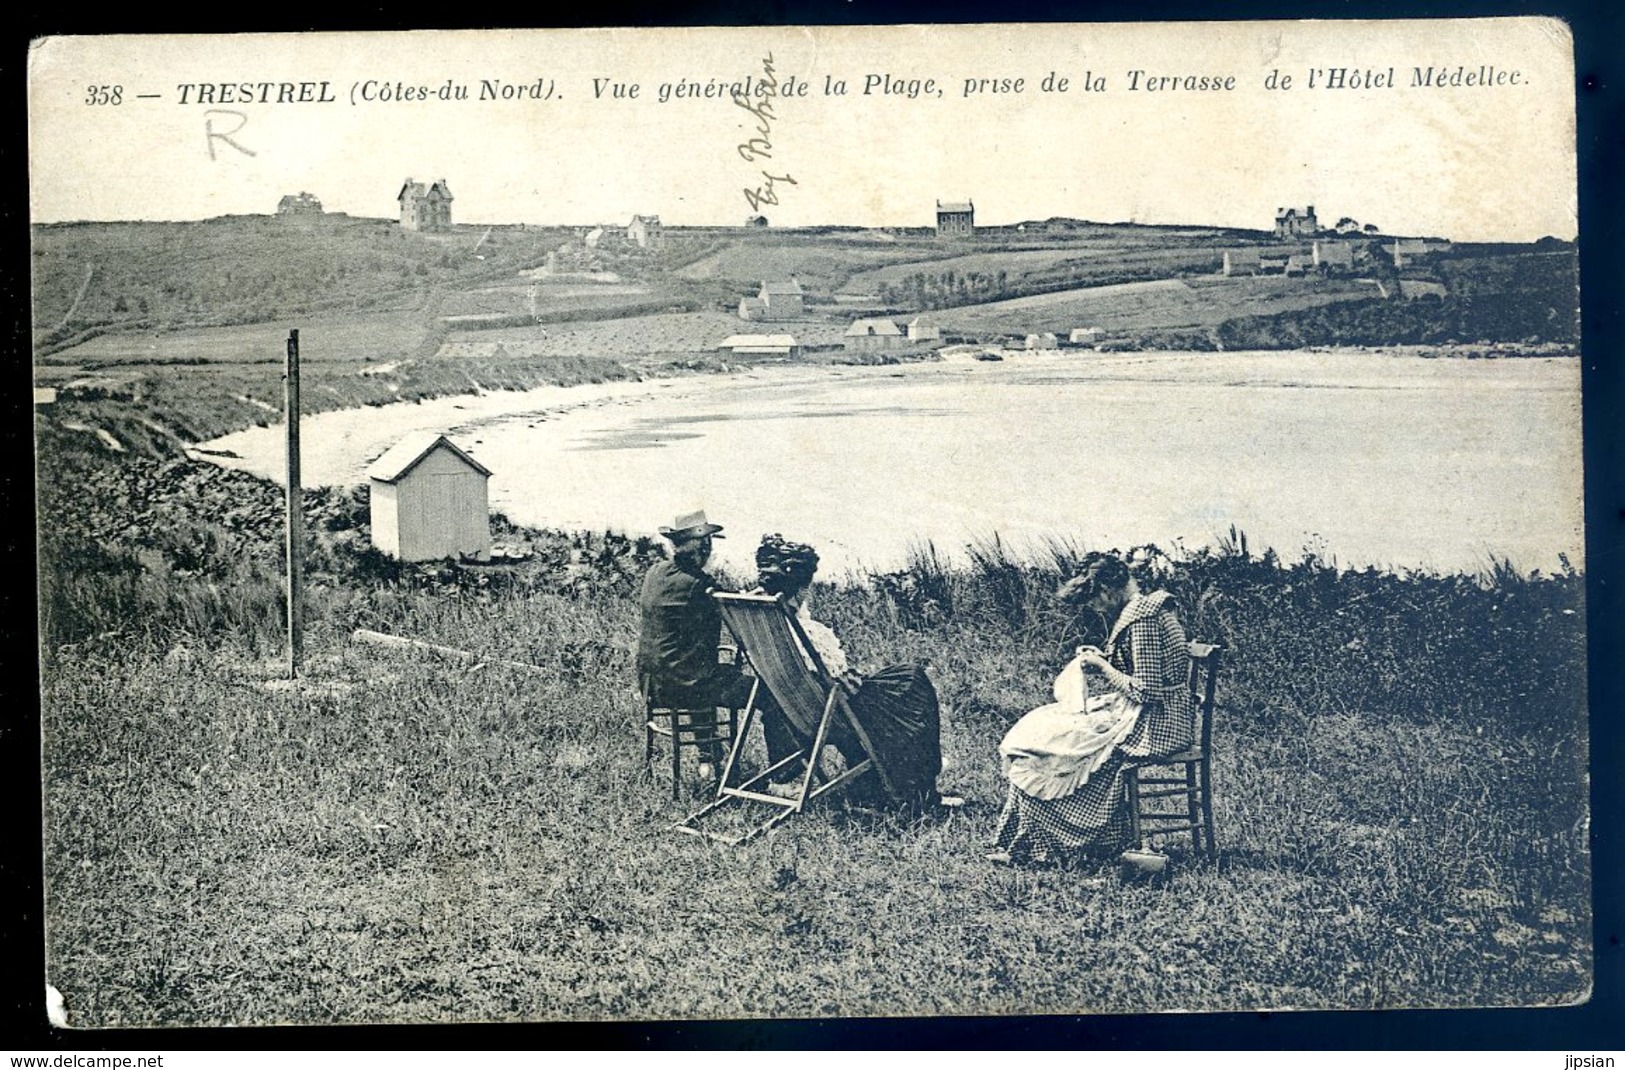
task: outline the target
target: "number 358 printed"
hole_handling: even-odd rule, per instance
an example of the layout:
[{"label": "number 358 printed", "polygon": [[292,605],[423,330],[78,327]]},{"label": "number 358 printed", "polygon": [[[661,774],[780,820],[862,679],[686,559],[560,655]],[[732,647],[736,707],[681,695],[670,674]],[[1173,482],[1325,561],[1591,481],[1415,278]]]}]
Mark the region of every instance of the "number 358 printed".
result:
[{"label": "number 358 printed", "polygon": [[122,104],[122,85],[89,85],[87,89],[86,98],[84,102],[87,106],[116,106]]}]

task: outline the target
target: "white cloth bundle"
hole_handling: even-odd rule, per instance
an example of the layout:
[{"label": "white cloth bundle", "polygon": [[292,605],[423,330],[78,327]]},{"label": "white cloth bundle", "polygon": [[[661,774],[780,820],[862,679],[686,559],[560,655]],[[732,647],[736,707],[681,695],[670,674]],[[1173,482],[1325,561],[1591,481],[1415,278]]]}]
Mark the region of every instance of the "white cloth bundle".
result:
[{"label": "white cloth bundle", "polygon": [[999,746],[1006,774],[1016,787],[1035,798],[1047,800],[1062,799],[1082,787],[1134,727],[1141,707],[1115,692],[1090,697],[1081,659],[1076,657],[1058,674],[1052,689],[1056,702],[1032,710],[1013,725]]}]

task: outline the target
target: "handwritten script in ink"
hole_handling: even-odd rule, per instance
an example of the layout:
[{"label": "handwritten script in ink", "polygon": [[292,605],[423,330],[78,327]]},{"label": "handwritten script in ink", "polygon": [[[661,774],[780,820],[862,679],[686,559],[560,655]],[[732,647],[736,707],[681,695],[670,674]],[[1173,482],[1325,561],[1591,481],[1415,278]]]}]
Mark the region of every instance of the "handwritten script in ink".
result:
[{"label": "handwritten script in ink", "polygon": [[[754,87],[748,79],[743,90],[736,88],[731,93],[733,103],[748,113],[755,122],[755,133],[736,147],[740,157],[749,163],[773,160],[774,125],[779,121],[772,102],[779,89],[771,51],[762,60],[762,75],[754,81]],[[743,192],[751,211],[756,213],[762,205],[776,205],[780,203],[777,188],[778,184],[797,185],[796,181],[788,174],[774,174],[766,167],[760,169],[761,180],[753,187],[745,187]]]}]

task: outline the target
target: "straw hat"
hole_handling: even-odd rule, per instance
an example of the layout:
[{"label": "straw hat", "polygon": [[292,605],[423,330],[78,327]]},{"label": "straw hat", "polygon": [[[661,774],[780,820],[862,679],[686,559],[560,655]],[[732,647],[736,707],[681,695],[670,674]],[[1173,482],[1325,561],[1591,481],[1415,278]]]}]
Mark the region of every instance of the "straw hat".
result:
[{"label": "straw hat", "polygon": [[682,542],[707,536],[721,537],[722,527],[708,522],[705,511],[699,511],[678,515],[670,527],[662,527],[658,529],[659,534],[674,542]]}]

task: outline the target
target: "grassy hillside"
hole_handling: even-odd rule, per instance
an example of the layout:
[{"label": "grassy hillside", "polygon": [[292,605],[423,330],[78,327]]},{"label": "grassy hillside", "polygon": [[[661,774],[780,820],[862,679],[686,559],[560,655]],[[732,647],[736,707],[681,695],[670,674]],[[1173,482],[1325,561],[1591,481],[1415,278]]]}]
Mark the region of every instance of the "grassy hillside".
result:
[{"label": "grassy hillside", "polygon": [[565,236],[550,229],[469,227],[438,235],[408,232],[393,222],[329,217],[318,225],[292,224],[274,217],[233,217],[190,223],[86,223],[37,226],[33,232],[33,304],[36,347],[58,345],[93,331],[128,326],[163,328],[257,322],[332,309],[354,309],[418,304],[427,289],[506,274],[539,263]]},{"label": "grassy hillside", "polygon": [[[975,547],[969,568],[947,569],[927,550],[908,569],[818,591],[817,605],[862,666],[926,659],[944,701],[945,786],[970,799],[953,817],[919,824],[825,805],[742,850],[714,849],[668,830],[687,808],[641,770],[642,732],[630,686],[636,586],[651,547],[607,537],[498,531],[537,554],[516,568],[392,567],[367,549],[364,495],[312,491],[308,659],[299,684],[280,679],[277,489],[247,476],[188,463],[116,462],[48,429],[42,438],[42,522],[69,537],[46,544],[44,774],[49,980],[66,994],[70,1021],[85,1026],[1114,1011],[1519,1006],[1573,1003],[1589,991],[1591,971],[1585,768],[1583,577],[1393,575],[1257,555],[1239,535],[1217,551],[1171,557],[1143,547],[1130,558],[1144,583],[1171,590],[1192,634],[1228,645],[1215,734],[1219,864],[1176,856],[1171,880],[1136,884],[1098,862],[1035,870],[995,870],[982,859],[1004,793],[995,744],[1014,718],[1045,699],[1049,679],[1073,643],[1100,640],[1099,623],[1059,613],[1047,595],[1076,552],[1057,540],[1052,560],[1013,562],[997,544]],[[350,643],[355,626],[422,638],[542,667],[542,672],[393,655]]]}]

